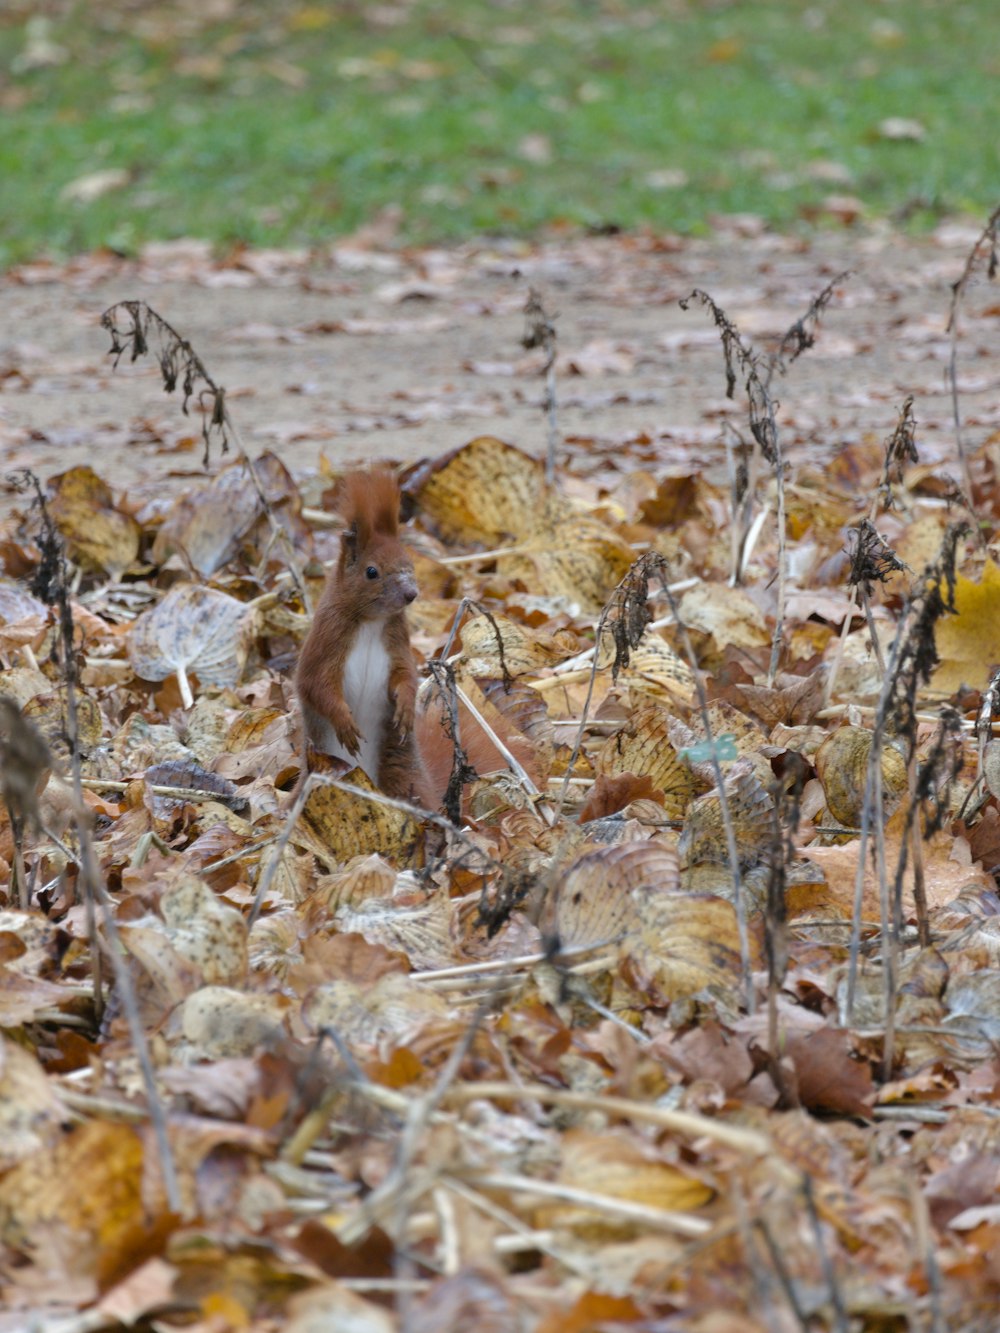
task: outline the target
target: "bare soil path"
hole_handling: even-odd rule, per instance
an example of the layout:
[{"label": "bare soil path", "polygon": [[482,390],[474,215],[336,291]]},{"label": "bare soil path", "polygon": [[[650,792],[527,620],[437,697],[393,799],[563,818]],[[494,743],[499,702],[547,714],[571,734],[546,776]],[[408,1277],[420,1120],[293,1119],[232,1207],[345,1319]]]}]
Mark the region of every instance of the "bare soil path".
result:
[{"label": "bare soil path", "polygon": [[[0,280],[5,319],[0,330],[0,464],[4,473],[29,465],[43,478],[85,462],[133,499],[180,490],[202,473],[198,413],[182,416],[179,395],[167,398],[151,358],[113,372],[99,315],[112,302],[144,298],[190,340],[227,394],[251,454],[273,448],[301,481],[321,467],[377,457],[411,460],[459,445],[478,434],[492,433],[533,451],[545,447],[540,353],[522,350],[523,305],[531,285],[557,315],[559,423],[574,468],[613,466],[624,455],[655,470],[722,458],[723,419],[745,430],[745,405],[726,401],[719,338],[705,309],[677,305],[695,287],[706,289],[756,345],[771,348],[831,278],[850,269],[822,320],[817,344],[780,385],[782,436],[791,461],[824,460],[845,443],[890,432],[903,397],[914,394],[922,459],[958,475],[947,378],[949,297],[978,231],[970,224],[948,224],[923,241],[886,233],[829,233],[807,240],[761,234],[737,220],[710,240],[665,241],[639,237],[582,238],[535,246],[479,242],[456,249],[399,253],[379,248],[376,235],[320,253],[248,252],[217,263],[197,241],[150,247],[137,262],[96,255],[62,266],[39,264],[12,271]],[[1000,296],[978,275],[963,314],[959,364],[963,418],[973,447],[1000,428]]]}]

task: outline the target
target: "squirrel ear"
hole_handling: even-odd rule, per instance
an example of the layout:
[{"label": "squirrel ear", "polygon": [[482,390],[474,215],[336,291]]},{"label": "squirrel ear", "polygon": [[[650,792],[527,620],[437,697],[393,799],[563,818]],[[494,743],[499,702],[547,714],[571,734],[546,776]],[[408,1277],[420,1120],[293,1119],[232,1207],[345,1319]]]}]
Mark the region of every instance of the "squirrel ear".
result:
[{"label": "squirrel ear", "polygon": [[352,564],[357,560],[358,542],[358,537],[357,524],[353,523],[342,535],[342,549],[348,563]]}]

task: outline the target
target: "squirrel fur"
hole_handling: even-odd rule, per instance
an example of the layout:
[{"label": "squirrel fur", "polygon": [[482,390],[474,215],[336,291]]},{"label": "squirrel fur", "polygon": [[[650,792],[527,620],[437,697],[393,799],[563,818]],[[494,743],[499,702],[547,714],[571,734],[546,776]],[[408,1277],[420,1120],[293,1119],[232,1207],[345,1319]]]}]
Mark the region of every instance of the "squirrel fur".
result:
[{"label": "squirrel fur", "polygon": [[336,504],[347,525],[337,564],[330,573],[298,661],[296,679],[307,742],[317,753],[334,756],[362,769],[385,794],[408,799],[423,793],[422,767],[414,733],[414,719],[418,678],[404,609],[418,596],[412,560],[399,538],[399,486],[389,469],[379,468],[344,476]]},{"label": "squirrel fur", "polygon": [[[299,656],[295,678],[305,728],[307,768],[316,766],[316,755],[329,755],[361,768],[386,795],[416,800],[427,809],[439,808],[451,772],[454,748],[445,728],[440,700],[416,714],[418,675],[404,609],[419,595],[412,560],[399,538],[399,485],[388,468],[345,474],[335,502],[347,525],[337,564],[328,576],[315,616]],[[460,709],[463,747],[472,766],[482,773],[507,766],[490,738],[480,730],[463,705]],[[509,745],[519,748],[501,719],[497,731]],[[530,766],[530,749],[520,756]]]}]

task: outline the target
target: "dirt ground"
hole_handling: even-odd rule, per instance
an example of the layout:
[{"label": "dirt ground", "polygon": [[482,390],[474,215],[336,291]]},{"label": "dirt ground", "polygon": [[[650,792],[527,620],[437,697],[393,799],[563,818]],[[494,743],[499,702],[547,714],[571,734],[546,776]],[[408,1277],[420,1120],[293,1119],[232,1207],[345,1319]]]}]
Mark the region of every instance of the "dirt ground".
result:
[{"label": "dirt ground", "polygon": [[[377,233],[320,253],[246,252],[217,263],[197,241],[150,247],[138,262],[96,255],[62,266],[38,263],[0,278],[5,318],[0,333],[0,458],[3,473],[29,465],[43,478],[86,462],[134,502],[178,491],[202,473],[198,413],[183,417],[179,394],[166,396],[152,358],[113,370],[99,316],[108,305],[125,298],[145,299],[188,338],[222,385],[251,455],[271,448],[306,483],[325,457],[333,465],[379,457],[415,461],[489,432],[532,451],[545,447],[540,356],[521,347],[524,299],[533,285],[557,317],[559,425],[570,466],[582,472],[615,465],[625,454],[655,471],[690,468],[693,460],[719,463],[726,418],[746,433],[745,402],[727,402],[719,337],[704,307],[682,310],[677,301],[697,286],[709,292],[757,347],[770,349],[827,283],[848,269],[821,321],[817,344],[778,385],[783,443],[791,463],[829,458],[831,451],[867,433],[884,439],[906,394],[914,394],[921,458],[958,476],[946,368],[951,345],[946,330],[951,290],[978,232],[974,225],[951,223],[919,242],[887,232],[822,234],[808,241],[767,235],[737,218],[708,240],[581,238],[536,246],[479,242],[450,250],[399,252],[379,247]],[[1000,428],[1000,297],[980,270],[971,284],[961,327],[959,368],[963,422],[972,447]],[[7,491],[0,506],[7,511],[18,498]]]}]

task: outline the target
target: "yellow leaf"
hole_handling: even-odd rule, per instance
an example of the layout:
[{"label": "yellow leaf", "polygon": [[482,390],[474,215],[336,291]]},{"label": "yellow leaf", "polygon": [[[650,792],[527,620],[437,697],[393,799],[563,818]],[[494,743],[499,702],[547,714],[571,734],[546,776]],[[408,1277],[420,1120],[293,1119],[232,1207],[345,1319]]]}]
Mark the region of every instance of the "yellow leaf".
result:
[{"label": "yellow leaf", "polygon": [[954,598],[957,614],[946,617],[936,625],[935,640],[940,663],[930,682],[934,690],[950,695],[962,685],[981,690],[987,686],[991,669],[1000,662],[1000,568],[991,560],[984,567],[981,581],[976,583],[961,576],[957,577]]}]

